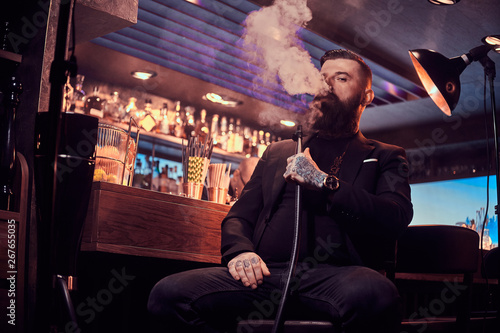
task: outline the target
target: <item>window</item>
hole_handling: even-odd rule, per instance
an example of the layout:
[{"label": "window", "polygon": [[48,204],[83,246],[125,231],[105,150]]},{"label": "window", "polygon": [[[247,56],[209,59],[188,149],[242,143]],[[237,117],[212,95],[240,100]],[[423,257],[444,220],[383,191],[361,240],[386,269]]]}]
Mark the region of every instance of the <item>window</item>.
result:
[{"label": "window", "polygon": [[425,224],[472,225],[474,222],[476,231],[481,235],[481,228],[483,223],[484,215],[487,214],[488,220],[485,230],[484,248],[487,249],[489,242],[486,235],[490,236],[493,247],[498,247],[498,218],[495,214],[495,206],[497,202],[496,187],[496,180],[495,176],[490,176],[489,183],[489,202],[488,213],[485,212],[487,203],[487,177],[477,177],[415,184],[411,184],[412,192],[412,200],[414,207],[414,217],[411,225]]}]

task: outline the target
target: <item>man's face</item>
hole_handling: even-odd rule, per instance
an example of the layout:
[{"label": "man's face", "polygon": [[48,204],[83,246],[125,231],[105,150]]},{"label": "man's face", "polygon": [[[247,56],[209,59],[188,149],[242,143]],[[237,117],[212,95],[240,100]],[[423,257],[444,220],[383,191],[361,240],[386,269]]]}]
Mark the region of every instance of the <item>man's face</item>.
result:
[{"label": "man's face", "polygon": [[348,59],[332,59],[325,62],[321,70],[321,74],[331,90],[316,95],[313,101],[310,116],[311,116],[312,128],[329,135],[336,136],[352,135],[357,132],[360,116],[364,107],[363,103],[365,96],[366,83],[363,78],[360,66],[356,61]]},{"label": "man's face", "polygon": [[321,69],[321,73],[325,81],[330,88],[330,91],[334,93],[342,102],[346,102],[355,96],[359,96],[360,92],[364,92],[366,88],[366,83],[362,73],[360,65],[356,61],[348,59],[333,59],[331,60],[327,60],[323,65]]}]

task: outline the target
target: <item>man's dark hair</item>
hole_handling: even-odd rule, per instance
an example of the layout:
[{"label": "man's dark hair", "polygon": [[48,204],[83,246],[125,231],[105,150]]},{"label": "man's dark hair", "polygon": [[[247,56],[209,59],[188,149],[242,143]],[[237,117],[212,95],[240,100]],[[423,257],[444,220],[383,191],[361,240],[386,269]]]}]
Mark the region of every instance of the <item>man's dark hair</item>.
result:
[{"label": "man's dark hair", "polygon": [[372,84],[372,72],[370,68],[359,55],[349,50],[343,49],[337,49],[333,50],[328,50],[320,59],[321,68],[327,60],[338,59],[348,59],[353,60],[359,63],[366,80],[367,80],[367,86]]}]

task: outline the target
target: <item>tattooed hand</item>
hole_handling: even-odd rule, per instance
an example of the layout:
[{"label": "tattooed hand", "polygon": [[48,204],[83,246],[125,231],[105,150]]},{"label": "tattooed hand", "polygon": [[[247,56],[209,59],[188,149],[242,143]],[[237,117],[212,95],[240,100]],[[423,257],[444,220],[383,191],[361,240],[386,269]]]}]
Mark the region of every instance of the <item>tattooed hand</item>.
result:
[{"label": "tattooed hand", "polygon": [[234,258],[229,262],[227,266],[229,272],[235,280],[241,280],[244,286],[254,289],[259,285],[263,283],[264,276],[268,276],[271,274],[267,266],[264,262],[256,253],[252,252],[245,252],[240,254]]},{"label": "tattooed hand", "polygon": [[287,182],[295,183],[303,186],[306,188],[314,190],[320,190],[323,186],[323,182],[327,175],[327,173],[321,171],[310,155],[309,148],[306,148],[303,153],[300,153],[292,156],[287,159],[287,167],[283,176]]}]

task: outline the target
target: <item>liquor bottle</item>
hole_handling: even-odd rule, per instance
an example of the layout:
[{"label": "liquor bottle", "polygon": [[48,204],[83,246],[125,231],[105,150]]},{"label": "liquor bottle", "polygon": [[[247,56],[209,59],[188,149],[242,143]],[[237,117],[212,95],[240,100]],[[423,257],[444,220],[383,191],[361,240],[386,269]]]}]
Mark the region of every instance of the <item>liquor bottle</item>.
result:
[{"label": "liquor bottle", "polygon": [[[139,127],[141,121],[144,117],[145,116],[145,112],[144,108],[141,108],[136,106],[134,113],[132,115],[134,118],[139,124]],[[147,104],[147,103],[148,102],[144,103]]]},{"label": "liquor bottle", "polygon": [[84,104],[84,113],[86,114],[95,116],[101,118],[103,117],[103,105],[104,101],[103,99],[99,97],[99,87],[95,86],[94,87],[92,96],[87,97]]},{"label": "liquor bottle", "polygon": [[172,109],[172,110],[168,108],[168,106],[165,102],[164,106],[165,104],[167,108],[167,116],[168,132],[167,134],[174,136],[175,136],[176,115],[176,111]]},{"label": "liquor bottle", "polygon": [[243,147],[243,151],[245,155],[247,158],[251,156],[252,156],[252,130],[247,126],[245,126],[243,130],[243,140],[244,142]]},{"label": "liquor bottle", "polygon": [[153,118],[155,122],[154,132],[159,133],[161,133],[161,127],[163,118],[162,114],[163,110],[162,108],[160,109],[151,107],[151,115]]},{"label": "liquor bottle", "polygon": [[145,114],[147,115],[152,113],[152,100],[150,99],[145,99],[145,103],[144,110]]},{"label": "liquor bottle", "polygon": [[186,117],[186,121],[184,127],[184,131],[186,139],[187,138],[191,138],[189,137],[195,136],[195,126],[194,115],[191,113],[187,113]]},{"label": "liquor bottle", "polygon": [[218,144],[219,130],[219,125],[218,127],[219,120],[219,116],[218,114],[214,114],[211,120],[210,135],[213,141],[213,144],[214,146]]},{"label": "liquor bottle", "polygon": [[6,90],[7,90],[7,94],[4,95],[4,104],[5,108],[2,110],[0,109],[1,120],[0,125],[0,210],[13,210],[14,206],[13,188],[13,183],[15,172],[16,155],[15,138],[15,116],[17,107],[19,104],[19,96],[22,92],[22,85],[16,81],[15,77],[12,77],[11,82]]},{"label": "liquor bottle", "polygon": [[104,106],[104,117],[109,117],[111,120],[119,122],[123,118],[124,114],[124,109],[122,104],[119,98],[119,94],[116,90],[110,94],[110,98],[105,101]]},{"label": "liquor bottle", "polygon": [[160,110],[160,120],[159,129],[160,133],[162,133],[168,135],[170,134],[170,130],[169,125],[170,127],[168,116],[168,112],[169,112],[167,103],[163,103],[163,105],[161,109]]},{"label": "liquor bottle", "polygon": [[76,75],[76,80],[72,98],[71,103],[70,111],[77,113],[84,113],[84,105],[86,98],[86,94],[84,90],[83,89],[83,83],[85,76],[80,74]]},{"label": "liquor bottle", "polygon": [[152,185],[151,189],[156,191],[160,191],[160,182],[161,172],[159,166],[159,160],[153,160],[152,179]]},{"label": "liquor bottle", "polygon": [[143,176],[144,174],[143,180],[141,186],[141,188],[148,189],[152,189],[153,169],[151,158],[152,157],[148,156],[146,158],[146,164],[143,169]]},{"label": "liquor bottle", "polygon": [[172,177],[174,181],[172,187],[173,185],[172,193],[177,194],[178,194],[181,192],[180,187],[181,189],[181,184],[182,176],[179,176],[178,174],[178,170],[177,166],[174,166],[174,172],[172,173]]},{"label": "liquor bottle", "polygon": [[227,150],[228,137],[227,136],[228,126],[227,117],[223,116],[220,121],[220,131],[218,139],[218,147],[225,151]]},{"label": "liquor bottle", "polygon": [[180,112],[176,112],[175,122],[174,129],[174,136],[180,138],[186,138],[185,135],[184,128],[184,124],[182,111],[178,111]]},{"label": "liquor bottle", "polygon": [[203,109],[200,112],[200,119],[197,121],[195,129],[195,134],[199,139],[202,143],[206,142],[207,138],[209,134],[209,126],[207,122],[206,121],[206,111],[207,110]]},{"label": "liquor bottle", "polygon": [[137,122],[136,115],[135,116],[137,109],[136,103],[137,99],[134,97],[130,97],[128,101],[128,103],[125,108],[125,115],[123,119],[123,120],[125,123],[129,123],[131,117],[133,117]]},{"label": "liquor bottle", "polygon": [[242,153],[244,150],[244,139],[243,130],[241,126],[241,121],[238,117],[238,119],[236,119],[236,124],[234,130],[234,152],[237,153]]},{"label": "liquor bottle", "polygon": [[160,176],[160,182],[159,191],[163,193],[167,193],[168,191],[168,165],[164,167],[163,166]]},{"label": "liquor bottle", "polygon": [[172,194],[178,194],[179,190],[178,189],[178,185],[176,180],[175,177],[177,171],[177,167],[173,168],[169,168],[168,171],[168,192]]},{"label": "liquor bottle", "polygon": [[251,139],[251,152],[250,156],[258,156],[258,142],[259,144],[258,137],[258,132],[257,130],[253,130],[252,136]]},{"label": "liquor bottle", "polygon": [[142,186],[144,176],[142,167],[142,163],[140,159],[137,159],[136,164],[136,166],[134,170],[134,174],[132,186],[135,187],[141,188]]},{"label": "liquor bottle", "polygon": [[180,102],[181,101],[177,101],[175,111],[176,109],[175,119],[174,132],[174,136],[180,138],[187,138],[185,137],[184,126],[184,121],[185,115],[181,109]]},{"label": "liquor bottle", "polygon": [[228,125],[227,138],[227,146],[226,150],[231,153],[232,153],[236,150],[234,150],[235,144],[234,122],[234,118],[230,118],[229,121]]},{"label": "liquor bottle", "polygon": [[144,109],[142,110],[138,110],[138,113],[135,113],[138,115],[138,119],[140,119],[140,126],[149,132],[153,130],[154,129],[156,125],[156,121],[153,116],[152,113],[152,103],[151,99],[146,99],[145,102]]}]

